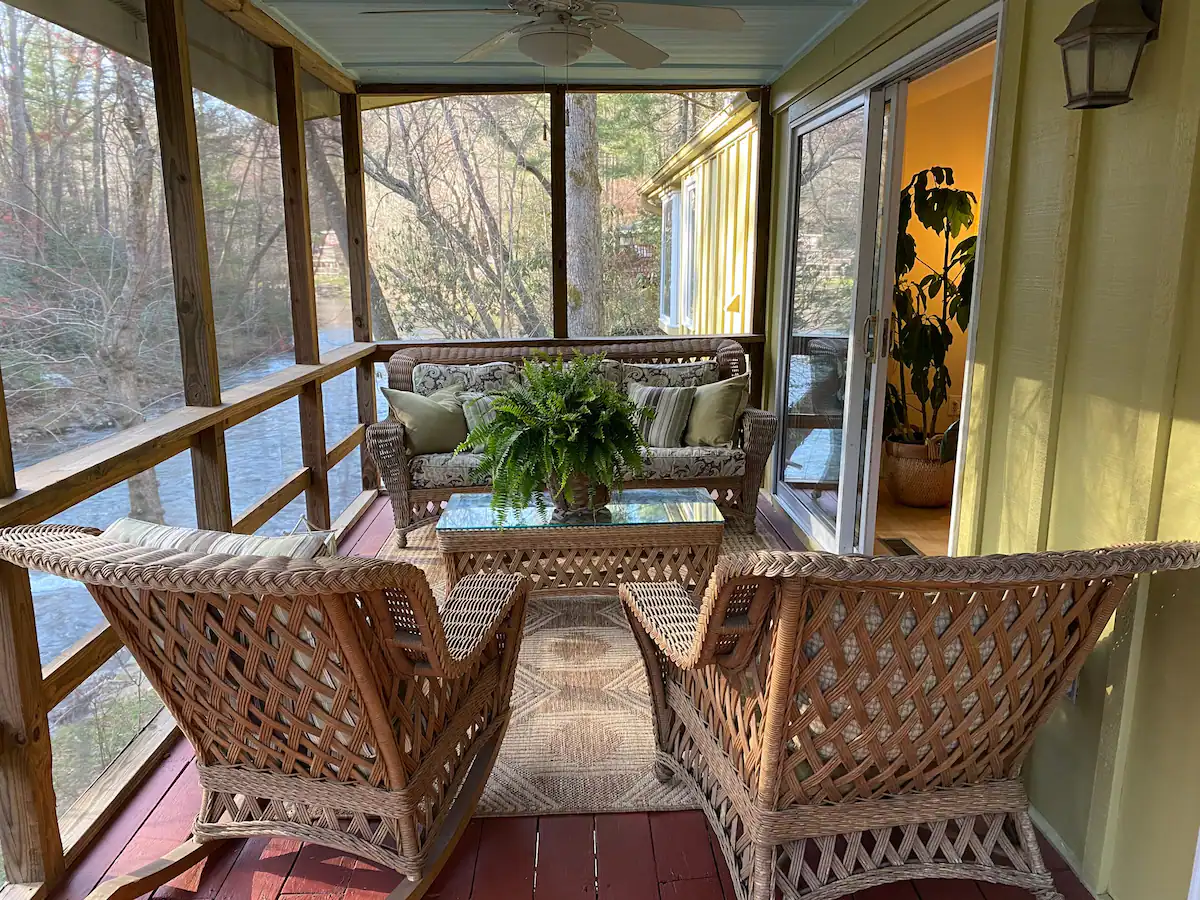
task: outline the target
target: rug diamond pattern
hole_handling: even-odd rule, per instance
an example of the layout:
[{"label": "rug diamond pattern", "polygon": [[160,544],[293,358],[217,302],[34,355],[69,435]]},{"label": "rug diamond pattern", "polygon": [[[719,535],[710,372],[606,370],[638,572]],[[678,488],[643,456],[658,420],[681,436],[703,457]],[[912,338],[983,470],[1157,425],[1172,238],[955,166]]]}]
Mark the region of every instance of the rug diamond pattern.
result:
[{"label": "rug diamond pattern", "polygon": [[[531,596],[514,688],[512,721],[479,808],[479,815],[492,816],[663,811],[697,808],[695,802],[682,785],[664,786],[652,775],[655,750],[648,687],[641,657],[616,596],[559,596],[549,593]],[[396,548],[394,537],[385,542],[379,557],[410,562],[425,569],[436,593],[444,591],[445,573],[432,524],[409,533],[407,548]],[[722,553],[779,548],[766,535],[727,535]],[[551,576],[547,561],[522,558],[521,568]],[[574,554],[571,570],[585,573],[593,561],[590,554]],[[640,564],[678,569],[677,559],[655,559]],[[575,586],[589,587],[584,575]],[[507,554],[510,566],[519,555]]]}]

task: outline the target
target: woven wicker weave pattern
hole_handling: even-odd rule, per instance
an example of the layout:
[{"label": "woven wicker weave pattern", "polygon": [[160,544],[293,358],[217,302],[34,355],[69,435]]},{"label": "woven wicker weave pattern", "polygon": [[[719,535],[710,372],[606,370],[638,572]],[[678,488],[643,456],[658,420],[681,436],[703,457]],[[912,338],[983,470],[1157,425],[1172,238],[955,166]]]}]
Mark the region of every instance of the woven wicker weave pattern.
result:
[{"label": "woven wicker weave pattern", "polygon": [[[367,427],[366,442],[390,499],[401,546],[410,530],[437,518],[452,493],[487,491],[488,487],[414,488],[406,450],[404,426],[390,419]],[[743,412],[740,442],[746,454],[745,473],[738,477],[713,477],[695,481],[629,481],[626,487],[698,486],[708,489],[725,514],[730,530],[753,532],[755,505],[776,431],[776,416],[761,410],[748,409]],[[719,378],[726,379],[749,371],[744,348],[735,341],[718,337],[689,337],[640,342],[604,344],[556,345],[553,352],[569,358],[576,349],[585,354],[604,354],[609,358],[629,362],[679,363],[705,359],[716,359]],[[549,352],[545,347],[515,344],[503,347],[437,346],[416,347],[396,352],[388,362],[389,387],[398,390],[413,391],[413,369],[420,364],[466,365],[493,362],[521,363]]]},{"label": "woven wicker weave pattern", "polygon": [[256,834],[295,837],[346,850],[419,879],[458,787],[482,746],[506,727],[528,583],[520,576],[483,574],[461,580],[439,608],[422,572],[409,564],[345,558],[305,560],[188,554],[113,543],[92,530],[67,526],[33,526],[0,530],[0,559],[84,582],[196,750],[204,798],[194,833],[199,841]]},{"label": "woven wicker weave pattern", "polygon": [[1036,731],[1068,690],[1120,600],[1139,573],[1200,567],[1200,543],[1161,543],[1089,551],[972,558],[873,558],[765,551],[722,559],[703,599],[695,603],[677,585],[623,584],[621,591],[651,676],[660,745],[660,775],[682,776],[696,791],[722,844],[741,897],[833,898],[902,878],[955,877],[1005,883],[1032,890],[1043,900],[1058,898],[1038,850],[1018,776]]}]

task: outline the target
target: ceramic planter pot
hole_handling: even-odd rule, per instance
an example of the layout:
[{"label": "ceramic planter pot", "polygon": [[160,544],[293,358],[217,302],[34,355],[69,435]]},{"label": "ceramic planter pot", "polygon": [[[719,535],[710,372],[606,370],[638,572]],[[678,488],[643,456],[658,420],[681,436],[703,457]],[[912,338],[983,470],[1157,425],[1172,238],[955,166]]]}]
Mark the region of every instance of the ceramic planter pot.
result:
[{"label": "ceramic planter pot", "polygon": [[954,461],[941,462],[940,457],[940,443],[923,444],[912,444],[886,440],[885,445],[885,480],[892,498],[902,505],[921,508],[935,508],[948,506],[952,501],[955,469]]}]

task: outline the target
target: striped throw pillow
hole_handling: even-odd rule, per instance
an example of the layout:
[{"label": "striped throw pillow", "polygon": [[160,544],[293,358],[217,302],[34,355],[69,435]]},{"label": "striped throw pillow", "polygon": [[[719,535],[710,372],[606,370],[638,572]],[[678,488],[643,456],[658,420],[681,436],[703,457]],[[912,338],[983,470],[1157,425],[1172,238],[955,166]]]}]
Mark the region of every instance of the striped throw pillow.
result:
[{"label": "striped throw pillow", "polygon": [[638,424],[644,439],[650,447],[668,448],[681,446],[683,432],[687,424],[696,391],[696,387],[654,387],[632,383],[629,389],[629,396],[638,407]]},{"label": "striped throw pillow", "polygon": [[[494,407],[494,397],[490,395],[472,392],[459,393],[458,398],[461,402],[466,422],[468,435],[481,425],[494,421],[497,415]],[[473,444],[471,450],[478,452],[482,450],[482,446]]]},{"label": "striped throw pillow", "polygon": [[273,537],[237,534],[156,524],[126,517],[117,520],[104,531],[102,536],[114,541],[156,549],[167,549],[201,553],[226,554],[237,556],[283,556],[295,559],[310,559],[315,557],[336,555],[336,542],[332,532],[315,532]]}]

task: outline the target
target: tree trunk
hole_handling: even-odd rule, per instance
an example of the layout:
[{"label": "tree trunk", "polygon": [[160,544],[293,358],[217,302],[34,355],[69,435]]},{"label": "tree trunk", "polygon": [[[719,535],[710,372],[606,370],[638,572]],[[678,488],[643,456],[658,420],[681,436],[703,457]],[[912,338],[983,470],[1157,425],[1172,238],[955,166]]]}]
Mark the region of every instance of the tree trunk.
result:
[{"label": "tree trunk", "polygon": [[596,94],[572,93],[567,96],[568,127],[566,133],[566,186],[568,334],[573,338],[606,335],[603,304],[601,219],[600,214],[601,192]]},{"label": "tree trunk", "polygon": [[[129,63],[124,57],[114,56],[123,122],[132,144],[126,235],[127,266],[125,279],[120,292],[108,312],[113,336],[100,357],[107,369],[105,380],[118,407],[118,417],[123,429],[145,421],[138,382],[138,329],[149,294],[151,275],[148,271],[151,242],[150,223],[152,210],[156,147],[147,129],[143,105]],[[131,517],[162,523],[165,518],[155,471],[151,469],[129,478],[128,485]]]},{"label": "tree trunk", "polygon": [[104,142],[104,118],[102,84],[104,53],[97,52],[93,75],[92,120],[92,158],[93,204],[96,223],[99,233],[106,233],[109,229],[109,211],[107,191],[107,166]]},{"label": "tree trunk", "polygon": [[12,143],[12,195],[14,206],[14,218],[19,227],[23,259],[33,259],[37,247],[36,202],[30,162],[28,111],[25,100],[25,77],[26,73],[25,42],[27,34],[19,34],[18,18],[26,15],[10,7],[6,11],[8,71],[5,81]]},{"label": "tree trunk", "polygon": [[[348,264],[349,243],[345,197],[337,182],[327,156],[323,151],[328,136],[323,133],[322,123],[312,120],[305,124],[310,136],[314,139],[313,146],[322,152],[313,152],[309,159],[310,169],[314,170],[326,218],[334,230],[344,258]],[[396,326],[373,266],[368,259],[368,269],[372,334],[374,340],[395,340],[399,337]]]}]

